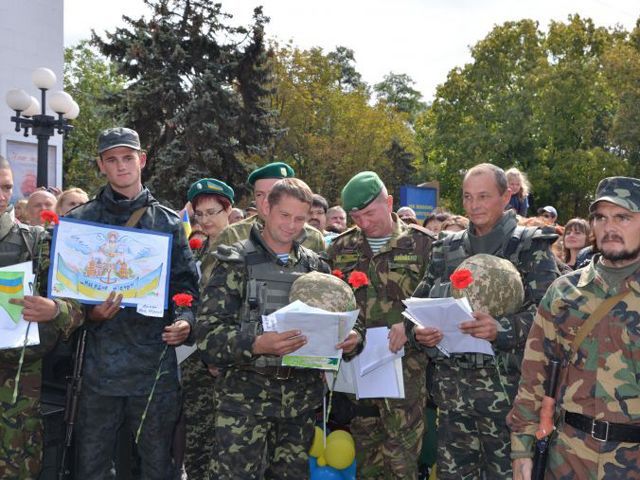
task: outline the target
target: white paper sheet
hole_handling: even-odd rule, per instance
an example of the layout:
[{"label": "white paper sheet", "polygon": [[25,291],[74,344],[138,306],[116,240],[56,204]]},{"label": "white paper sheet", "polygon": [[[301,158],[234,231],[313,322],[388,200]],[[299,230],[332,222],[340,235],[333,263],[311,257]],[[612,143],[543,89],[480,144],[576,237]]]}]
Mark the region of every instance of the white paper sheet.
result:
[{"label": "white paper sheet", "polygon": [[420,298],[409,298],[403,301],[407,307],[403,316],[418,325],[436,328],[443,332],[443,338],[438,347],[446,354],[455,353],[479,353],[495,355],[490,343],[486,340],[476,338],[459,330],[459,326],[462,322],[474,320],[469,302],[466,298],[457,299],[449,297],[436,299]]},{"label": "white paper sheet", "polygon": [[365,375],[376,369],[385,363],[393,361],[397,358],[402,358],[404,355],[404,347],[395,354],[389,350],[389,341],[388,337],[390,329],[387,327],[375,327],[373,328],[368,328],[366,334],[366,344],[365,348],[358,357],[360,368],[359,375]]},{"label": "white paper sheet", "polygon": [[[21,315],[16,323],[4,308],[0,307],[0,349],[19,348],[23,347],[25,336],[29,323],[25,321]],[[32,270],[32,262],[25,262],[1,268],[0,271],[7,272],[19,272],[23,274],[23,294],[19,295],[3,294],[5,300],[11,297],[21,298],[24,294],[30,295],[32,286],[35,280]],[[28,333],[27,345],[38,345],[40,342],[38,324],[32,323]]]}]

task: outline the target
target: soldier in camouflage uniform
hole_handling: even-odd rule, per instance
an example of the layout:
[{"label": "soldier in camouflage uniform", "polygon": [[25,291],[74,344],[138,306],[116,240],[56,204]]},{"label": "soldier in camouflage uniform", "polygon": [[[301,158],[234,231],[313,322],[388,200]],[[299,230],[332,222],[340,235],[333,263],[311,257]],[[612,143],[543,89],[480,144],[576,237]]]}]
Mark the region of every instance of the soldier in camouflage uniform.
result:
[{"label": "soldier in camouflage uniform", "polygon": [[[82,389],[80,397],[76,433],[78,448],[76,476],[82,479],[110,478],[116,441],[116,434],[121,426],[134,435],[137,431],[159,367],[163,372],[158,381],[142,427],[137,449],[141,459],[141,476],[146,479],[169,479],[175,474],[170,451],[180,404],[177,360],[174,347],[183,343],[189,338],[195,318],[191,310],[182,307],[179,316],[171,304],[161,317],[144,316],[133,307],[119,308],[123,296],[112,293],[104,303],[86,308],[86,349]],[[170,256],[169,299],[178,293],[192,294],[194,311],[197,304],[197,273],[180,218],[177,213],[159,203],[141,181],[141,172],[146,164],[146,154],[141,150],[138,133],[126,128],[114,128],[103,131],[98,140],[98,166],[108,182],[91,201],[71,211],[67,216],[106,225],[128,225],[173,235]],[[159,363],[166,345],[170,345],[160,367]]]},{"label": "soldier in camouflage uniform", "polygon": [[[397,351],[405,345],[406,338],[401,314],[404,308],[401,301],[410,296],[425,272],[433,236],[420,226],[404,224],[392,211],[393,201],[379,177],[373,172],[361,172],[352,178],[342,190],[343,208],[350,213],[356,225],[335,238],[327,251],[332,269],[337,269],[347,278],[354,271],[364,272],[369,277],[369,284],[357,289],[355,293],[360,312],[359,319],[367,328],[385,326],[390,327],[390,350]],[[355,439],[360,478],[374,478],[415,479],[423,434],[426,396],[425,375],[426,357],[407,344],[403,360],[405,399],[368,399],[357,402],[356,416],[351,422],[351,431]]]},{"label": "soldier in camouflage uniform", "polygon": [[[640,178],[614,177],[601,180],[591,207],[591,224],[599,251],[588,266],[561,277],[549,289],[542,300],[526,345],[521,383],[508,423],[512,431],[512,454],[515,480],[529,480],[531,472],[533,449],[549,359],[561,361],[556,410],[561,412],[557,431],[552,440],[545,479],[640,479],[640,349],[640,331],[638,319],[640,315]],[[587,320],[602,303],[612,298],[602,311],[603,315],[590,331],[582,329]],[[582,336],[582,342],[572,347],[575,336]]]},{"label": "soldier in camouflage uniform", "polygon": [[[247,182],[253,188],[257,214],[230,225],[221,232],[216,239],[209,244],[209,254],[203,261],[202,267],[203,277],[208,277],[215,261],[214,253],[219,245],[232,245],[237,242],[248,238],[253,225],[257,223],[263,226],[268,194],[273,186],[279,179],[295,177],[295,172],[288,164],[281,162],[274,162],[254,170],[249,176]],[[325,250],[324,238],[321,231],[306,223],[297,241],[310,250],[319,253]]]},{"label": "soldier in camouflage uniform", "polygon": [[40,337],[40,344],[26,348],[16,403],[12,402],[14,384],[21,348],[0,350],[0,478],[36,479],[41,469],[43,442],[43,429],[40,407],[42,360],[45,354],[52,349],[59,338],[68,336],[82,321],[82,312],[77,303],[45,298],[48,266],[49,238],[42,228],[26,226],[14,220],[8,203],[12,195],[13,179],[9,164],[4,158],[0,156],[0,268],[31,260],[36,258],[40,242],[44,240],[42,260],[35,268],[39,277],[39,296],[25,296],[23,314],[25,320],[36,322]]},{"label": "soldier in camouflage uniform", "polygon": [[549,246],[557,236],[535,228],[517,227],[514,211],[503,212],[510,199],[507,180],[503,170],[491,164],[479,164],[468,171],[463,182],[463,205],[470,220],[470,227],[462,232],[442,234],[434,246],[428,272],[414,293],[418,297],[446,297],[451,295],[449,277],[465,258],[481,253],[499,256],[512,262],[521,274],[525,292],[523,306],[516,312],[495,317],[485,311],[474,311],[474,321],[463,322],[460,327],[463,332],[491,342],[495,356],[472,353],[445,355],[435,346],[442,340],[442,332],[436,329],[407,324],[408,336],[424,347],[432,362],[433,386],[431,393],[439,410],[437,469],[439,479],[509,478],[512,474],[509,453],[509,434],[504,421],[516,392],[523,349],[538,304],[547,288],[559,274]]},{"label": "soldier in camouflage uniform", "polygon": [[[302,479],[308,476],[307,453],[314,435],[314,412],[322,402],[323,388],[320,373],[316,370],[282,367],[280,357],[299,349],[307,340],[296,331],[263,333],[261,317],[287,304],[292,283],[299,276],[310,271],[329,270],[316,254],[296,242],[309,214],[312,193],[303,181],[288,177],[276,183],[270,193],[263,225],[256,223],[252,228],[250,237],[230,247],[221,245],[216,253],[217,261],[203,294],[202,304],[197,316],[197,344],[203,361],[222,370],[216,381],[216,442],[220,450],[213,460],[211,479]],[[345,352],[354,352],[362,336],[353,330],[341,346]]]}]

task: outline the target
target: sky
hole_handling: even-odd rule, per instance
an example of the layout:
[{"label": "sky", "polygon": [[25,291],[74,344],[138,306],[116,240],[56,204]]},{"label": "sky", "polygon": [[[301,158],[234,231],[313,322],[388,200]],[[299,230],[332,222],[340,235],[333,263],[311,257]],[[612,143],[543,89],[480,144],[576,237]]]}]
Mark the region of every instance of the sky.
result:
[{"label": "sky", "polygon": [[[592,19],[597,26],[621,26],[628,30],[632,29],[640,15],[640,2],[635,0],[348,0],[220,0],[224,11],[233,15],[233,24],[248,26],[254,6],[263,5],[265,14],[271,19],[266,28],[267,36],[282,43],[290,42],[301,48],[321,47],[327,53],[337,46],[345,46],[354,50],[357,69],[369,85],[379,82],[390,72],[409,75],[415,82],[414,88],[421,92],[425,100],[430,101],[435,94],[437,85],[444,83],[450,70],[469,62],[471,58],[469,48],[486,36],[493,27],[507,21],[528,18],[538,21],[541,29],[546,30],[550,21],[567,21],[568,15],[576,13]],[[92,28],[100,35],[123,25],[122,14],[137,18],[148,12],[142,0],[64,0],[65,46],[72,46],[80,40],[89,38]]]}]

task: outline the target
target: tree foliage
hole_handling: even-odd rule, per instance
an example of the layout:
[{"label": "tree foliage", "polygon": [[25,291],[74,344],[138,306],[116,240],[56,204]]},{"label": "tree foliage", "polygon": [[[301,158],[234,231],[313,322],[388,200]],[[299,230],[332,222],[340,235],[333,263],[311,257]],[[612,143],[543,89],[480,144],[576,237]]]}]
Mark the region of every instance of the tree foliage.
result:
[{"label": "tree foliage", "polygon": [[[327,55],[320,49],[300,50],[289,45],[274,47],[274,94],[271,98],[273,108],[277,111],[280,123],[287,132],[276,140],[275,149],[277,157],[290,163],[295,169],[299,177],[304,179],[315,191],[325,196],[331,203],[339,201],[341,189],[349,178],[359,171],[367,169],[378,171],[392,193],[407,177],[397,173],[409,169],[412,161],[406,155],[416,152],[412,131],[408,128],[405,115],[384,104],[371,105],[367,86],[355,84],[345,90],[343,62],[337,62],[331,53]],[[395,161],[401,162],[397,171]],[[349,77],[359,78],[358,74]]]},{"label": "tree foliage", "polygon": [[103,183],[95,164],[98,136],[101,131],[119,123],[119,112],[106,99],[124,89],[124,78],[116,73],[114,67],[98,54],[87,42],[83,41],[75,46],[65,50],[64,83],[65,90],[76,100],[80,108],[80,114],[74,122],[74,129],[65,141],[63,171],[65,188],[79,187],[91,192]]},{"label": "tree foliage", "polygon": [[240,195],[246,190],[245,183],[248,170],[258,158],[268,156],[276,133],[272,113],[266,100],[269,93],[268,53],[264,43],[264,27],[268,20],[259,8],[255,8],[252,23],[249,27],[229,25],[230,16],[222,11],[221,5],[202,0],[144,0],[151,10],[150,16],[137,19],[123,17],[127,26],[106,34],[104,39],[93,33],[93,42],[127,80],[125,88],[112,96],[111,101],[120,106],[124,123],[138,131],[148,152],[149,160],[143,178],[157,196],[175,207],[182,207],[190,183],[205,176],[221,178],[234,186]]},{"label": "tree foliage", "polygon": [[506,168],[516,166],[525,171],[532,182],[536,205],[554,204],[564,220],[576,215],[586,215],[590,197],[601,177],[622,174],[634,174],[637,170],[640,135],[637,126],[639,95],[640,52],[634,38],[638,28],[630,34],[621,30],[596,27],[591,20],[574,15],[565,22],[551,22],[546,33],[532,20],[508,22],[495,28],[471,49],[473,62],[450,72],[445,83],[439,86],[432,106],[416,120],[416,134],[422,155],[418,171],[424,176],[440,180],[443,194],[450,203],[459,207],[461,179],[465,170],[479,162],[491,162]]},{"label": "tree foliage", "polygon": [[426,103],[421,101],[422,96],[421,93],[413,88],[414,82],[408,74],[397,74],[392,72],[384,76],[383,81],[375,84],[373,88],[376,93],[377,101],[383,102],[401,112],[406,113],[409,119],[413,124],[417,115],[426,109]]}]

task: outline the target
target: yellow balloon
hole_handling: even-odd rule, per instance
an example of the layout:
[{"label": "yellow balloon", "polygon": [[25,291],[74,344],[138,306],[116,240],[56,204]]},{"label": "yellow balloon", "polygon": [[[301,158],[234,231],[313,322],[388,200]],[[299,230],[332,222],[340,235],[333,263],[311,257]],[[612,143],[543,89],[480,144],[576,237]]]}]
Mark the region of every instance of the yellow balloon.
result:
[{"label": "yellow balloon", "polygon": [[316,458],[320,457],[324,451],[323,430],[319,427],[315,427],[314,439],[310,450],[309,455]]},{"label": "yellow balloon", "polygon": [[321,467],[323,467],[327,465],[327,460],[326,460],[324,455],[321,455],[317,460],[317,465]]},{"label": "yellow balloon", "polygon": [[345,469],[351,465],[355,457],[355,449],[354,444],[347,439],[343,438],[334,438],[330,443],[328,439],[325,451],[324,456],[328,465],[338,470]]},{"label": "yellow balloon", "polygon": [[327,444],[334,440],[335,439],[344,439],[350,442],[355,448],[355,442],[352,436],[349,432],[342,430],[335,430],[328,435],[327,440]]}]

